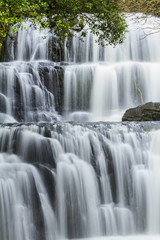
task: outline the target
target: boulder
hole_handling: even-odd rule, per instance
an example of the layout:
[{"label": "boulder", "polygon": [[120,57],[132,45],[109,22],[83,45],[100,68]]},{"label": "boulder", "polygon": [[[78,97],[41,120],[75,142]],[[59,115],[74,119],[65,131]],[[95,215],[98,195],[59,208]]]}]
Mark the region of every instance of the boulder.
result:
[{"label": "boulder", "polygon": [[160,103],[158,103],[148,102],[148,103],[138,106],[134,108],[128,109],[124,114],[122,118],[122,121],[160,121]]}]

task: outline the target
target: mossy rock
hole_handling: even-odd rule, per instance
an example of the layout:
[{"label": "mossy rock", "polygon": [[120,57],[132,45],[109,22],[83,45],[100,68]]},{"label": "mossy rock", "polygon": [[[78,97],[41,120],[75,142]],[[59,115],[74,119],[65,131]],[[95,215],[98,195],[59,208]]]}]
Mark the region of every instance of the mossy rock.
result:
[{"label": "mossy rock", "polygon": [[122,118],[122,121],[160,121],[160,103],[156,102],[157,103],[149,102],[147,103],[134,108],[128,109],[124,114]]}]

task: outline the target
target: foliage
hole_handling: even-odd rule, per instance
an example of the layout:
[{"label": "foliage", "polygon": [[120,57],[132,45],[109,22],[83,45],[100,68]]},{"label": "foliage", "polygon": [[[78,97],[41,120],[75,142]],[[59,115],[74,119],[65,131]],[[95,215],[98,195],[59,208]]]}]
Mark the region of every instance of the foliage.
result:
[{"label": "foliage", "polygon": [[[22,21],[27,18],[32,18],[32,19],[34,22],[40,20],[44,15],[44,13],[40,13],[41,7],[44,7],[45,4],[39,0],[29,0],[31,1],[23,0],[0,0],[0,40],[1,44],[4,38],[5,39],[6,36],[9,35],[12,37],[12,33],[14,33],[16,32],[16,28],[13,28],[14,25],[17,24],[17,27],[20,26]],[[12,30],[10,32],[11,26],[12,28]]]},{"label": "foliage", "polygon": [[[122,42],[124,37],[125,29],[126,26],[123,14],[121,12],[120,6],[117,0],[50,0],[0,0],[0,43],[4,40],[7,35],[13,36],[16,31],[15,24],[20,27],[23,20],[26,19],[30,19],[31,23],[35,25],[37,23],[43,28],[49,28],[51,32],[53,30],[60,40],[64,40],[64,38],[68,37],[70,38],[77,33],[80,33],[81,37],[85,36],[87,32],[87,27],[95,34],[98,36],[98,42],[103,45],[106,41],[110,44],[116,44]],[[12,30],[10,30],[12,26]]]},{"label": "foliage", "polygon": [[[54,29],[55,33],[59,36],[63,38],[67,35],[67,36],[72,37],[73,33],[73,30],[81,33],[81,36],[85,36],[87,31],[86,24],[92,32],[98,36],[98,40],[103,46],[105,39],[110,45],[111,43],[115,44],[123,40],[125,26],[125,22],[121,13],[120,15],[120,7],[116,0],[88,0],[90,1],[82,0],[48,0],[47,10],[46,12],[46,16],[48,20],[49,28]],[[56,13],[58,8],[58,14]]]}]

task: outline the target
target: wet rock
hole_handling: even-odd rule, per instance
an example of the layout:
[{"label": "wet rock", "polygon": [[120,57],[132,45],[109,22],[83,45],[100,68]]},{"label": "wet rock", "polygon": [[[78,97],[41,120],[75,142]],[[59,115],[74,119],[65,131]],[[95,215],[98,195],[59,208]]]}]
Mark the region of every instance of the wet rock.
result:
[{"label": "wet rock", "polygon": [[160,103],[156,102],[157,103],[149,102],[147,103],[134,108],[128,109],[124,114],[122,118],[122,121],[160,121]]},{"label": "wet rock", "polygon": [[64,75],[64,70],[62,66],[55,66],[52,64],[45,63],[47,64],[43,65],[45,64],[39,66],[39,73],[41,80],[43,84],[50,93],[54,95],[55,109],[59,114],[62,114],[63,110],[64,94],[64,85],[63,81]]},{"label": "wet rock", "polygon": [[7,97],[1,93],[0,94],[0,112],[5,113],[6,113],[7,107]]},{"label": "wet rock", "polygon": [[64,49],[63,44],[60,44],[57,40],[56,36],[51,35],[49,39],[48,46],[48,56],[49,60],[54,61],[52,62],[57,62],[64,61]]}]

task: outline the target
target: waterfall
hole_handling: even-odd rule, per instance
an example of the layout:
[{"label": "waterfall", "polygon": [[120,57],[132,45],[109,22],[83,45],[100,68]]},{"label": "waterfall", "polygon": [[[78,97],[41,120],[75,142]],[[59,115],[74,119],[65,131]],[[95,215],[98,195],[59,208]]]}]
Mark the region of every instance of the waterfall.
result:
[{"label": "waterfall", "polygon": [[[96,37],[89,31],[83,42],[76,38],[66,40],[63,47],[57,40],[55,35],[47,30],[41,31],[30,26],[30,22],[25,22],[13,40],[8,38],[5,43],[3,60],[0,64],[0,240],[65,240],[69,239],[116,240],[142,240],[146,239],[158,240],[160,235],[160,173],[160,152],[159,148],[160,136],[160,122],[123,123],[119,121],[123,113],[127,108],[141,104],[142,98],[144,102],[153,101],[160,101],[159,88],[159,82],[160,70],[159,66],[160,58],[159,33],[153,34],[151,29],[155,20],[153,17],[147,20],[145,24],[135,22],[128,16],[128,32],[123,44],[115,47],[109,46],[103,47],[96,44]],[[144,32],[142,28],[146,28],[148,36],[144,37]]]},{"label": "waterfall", "polygon": [[[150,127],[148,123],[125,125],[120,123],[89,125],[80,126],[67,123],[61,124],[19,126],[1,126],[0,131],[1,188],[0,203],[2,213],[0,217],[1,221],[1,229],[2,239],[36,239],[40,238],[47,239],[82,238],[100,236],[131,235],[139,233],[160,234],[160,214],[156,210],[160,207],[159,176],[159,165],[158,161],[160,156],[158,145],[160,133],[156,130],[149,131]],[[153,128],[159,128],[159,122]]]},{"label": "waterfall", "polygon": [[[7,39],[4,51],[5,52],[4,59],[8,63],[0,63],[0,70],[1,81],[0,86],[0,99],[1,121],[6,122],[13,122],[13,118],[17,121],[27,122],[40,121],[53,121],[61,116],[66,120],[83,122],[90,121],[120,121],[122,116],[126,109],[136,106],[143,102],[156,101],[160,101],[159,88],[159,77],[160,73],[159,64],[160,60],[159,51],[159,33],[152,34],[155,18],[150,18],[146,20],[146,24],[142,22],[136,23],[136,17],[127,17],[128,26],[128,31],[124,43],[115,47],[109,46],[104,47],[100,46],[96,43],[96,38],[90,31],[81,42],[77,37],[70,40],[66,40],[63,46],[58,43],[55,36],[47,30],[41,31],[30,26],[30,22],[25,22],[23,28],[18,31],[15,41]],[[144,32],[146,30],[146,37]]]},{"label": "waterfall", "polygon": [[73,40],[65,54],[66,61],[73,63],[66,68],[66,73],[64,78],[65,90],[66,88],[64,105],[65,117],[70,120],[75,120],[75,115],[77,120],[81,121],[85,112],[89,114],[87,118],[91,121],[98,121],[102,120],[113,121],[120,121],[122,116],[126,109],[136,106],[141,104],[140,90],[142,94],[144,103],[150,101],[160,101],[160,97],[158,91],[159,87],[159,78],[160,74],[159,65],[160,58],[159,53],[160,48],[158,42],[160,33],[153,33],[152,35],[155,18],[146,20],[146,23],[142,22],[136,22],[136,17],[128,17],[127,21],[129,25],[127,34],[123,44],[115,47],[109,46],[104,47],[100,46],[96,43],[96,37],[89,32],[83,43],[78,39],[73,39]]}]

